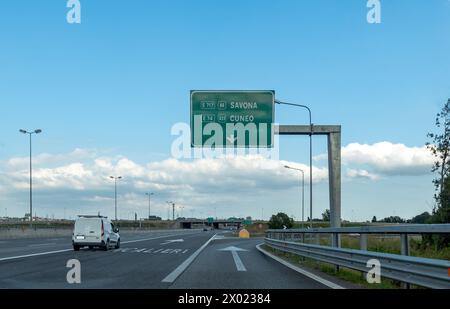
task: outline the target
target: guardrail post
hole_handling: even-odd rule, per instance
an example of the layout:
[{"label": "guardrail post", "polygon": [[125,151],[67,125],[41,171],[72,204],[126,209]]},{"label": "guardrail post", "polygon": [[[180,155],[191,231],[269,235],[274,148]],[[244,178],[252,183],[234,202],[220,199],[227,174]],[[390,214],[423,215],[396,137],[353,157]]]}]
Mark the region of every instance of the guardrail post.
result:
[{"label": "guardrail post", "polygon": [[[410,252],[409,247],[409,239],[408,234],[404,233],[406,234],[400,234],[401,250],[401,255],[404,255],[409,256]],[[410,284],[408,283],[402,283],[402,287],[406,289],[408,289],[410,288]]]},{"label": "guardrail post", "polygon": [[[335,247],[340,248],[340,235],[337,233],[333,233],[331,236],[331,243],[332,247]],[[339,272],[340,267],[338,266],[340,265],[335,265],[335,268],[336,272]]]},{"label": "guardrail post", "polygon": [[339,248],[341,244],[340,243],[340,235],[337,233],[333,233],[331,236],[332,240],[331,238],[332,242],[331,243],[332,247],[337,247]]},{"label": "guardrail post", "polygon": [[360,250],[367,251],[368,247],[368,235],[366,234],[360,234]]},{"label": "guardrail post", "polygon": [[316,245],[320,245],[320,235],[321,234],[317,233],[315,234],[314,235],[314,242]]},{"label": "guardrail post", "polygon": [[[368,247],[368,234],[360,234],[360,250],[365,251],[367,251]],[[365,278],[365,274],[367,273],[361,272],[361,279],[364,280]]]},{"label": "guardrail post", "polygon": [[400,235],[401,243],[401,254],[409,256],[409,241],[408,234],[402,234]]}]

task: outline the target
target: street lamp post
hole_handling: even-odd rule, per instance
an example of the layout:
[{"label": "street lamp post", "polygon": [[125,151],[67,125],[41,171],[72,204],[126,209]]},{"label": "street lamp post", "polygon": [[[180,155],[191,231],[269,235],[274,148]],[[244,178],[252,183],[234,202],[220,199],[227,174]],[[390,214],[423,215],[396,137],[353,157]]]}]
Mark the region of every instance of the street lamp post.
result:
[{"label": "street lamp post", "polygon": [[310,156],[309,160],[310,168],[309,182],[310,196],[310,225],[312,229],[312,221],[313,203],[312,182],[312,140],[313,130],[312,115],[311,110],[308,106],[304,105],[285,102],[280,101],[276,100],[275,103],[282,105],[286,105],[298,107],[302,108],[307,109],[309,116],[310,133],[309,136],[310,151],[309,156]]},{"label": "street lamp post", "polygon": [[168,218],[170,221],[170,207],[172,207],[172,217],[174,222],[175,220],[175,203],[172,201],[166,201],[166,202],[169,206],[168,212],[169,212]]},{"label": "street lamp post", "polygon": [[302,174],[302,229],[304,226],[304,171],[301,169],[291,167],[286,165],[285,168],[300,171]]},{"label": "street lamp post", "polygon": [[148,208],[148,218],[150,221],[151,213],[151,196],[155,194],[153,193],[147,192],[149,193],[145,193],[148,197],[148,203],[149,201]]},{"label": "street lamp post", "polygon": [[29,162],[30,174],[29,182],[30,186],[30,198],[29,196],[30,204],[30,227],[31,229],[33,220],[32,209],[32,135],[41,133],[42,131],[41,129],[37,129],[33,131],[29,131],[21,129],[21,130],[18,131],[21,133],[30,135],[29,136],[29,144],[30,158]]},{"label": "street lamp post", "polygon": [[117,176],[119,177],[114,176],[110,176],[111,179],[114,179],[115,185],[115,221],[117,221],[118,220],[117,215],[117,180],[123,179],[122,178],[122,176]]}]

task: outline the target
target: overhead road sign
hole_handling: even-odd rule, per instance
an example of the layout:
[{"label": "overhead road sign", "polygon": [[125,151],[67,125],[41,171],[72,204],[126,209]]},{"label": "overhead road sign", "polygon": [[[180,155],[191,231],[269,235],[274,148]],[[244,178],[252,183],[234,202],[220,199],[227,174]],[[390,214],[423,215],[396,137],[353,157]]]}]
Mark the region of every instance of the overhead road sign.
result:
[{"label": "overhead road sign", "polygon": [[253,91],[255,90],[237,91],[231,90],[223,91],[211,91],[191,90],[191,147],[198,147],[223,148],[269,148],[273,147],[273,131],[274,114],[275,92],[271,90]]}]

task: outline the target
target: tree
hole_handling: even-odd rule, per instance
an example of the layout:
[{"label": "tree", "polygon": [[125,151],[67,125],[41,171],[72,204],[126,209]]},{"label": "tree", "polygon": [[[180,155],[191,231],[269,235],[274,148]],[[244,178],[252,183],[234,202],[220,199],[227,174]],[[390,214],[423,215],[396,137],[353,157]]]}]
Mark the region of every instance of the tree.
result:
[{"label": "tree", "polygon": [[[431,224],[450,223],[450,177],[447,177],[444,182],[444,186],[439,198],[440,206],[434,209],[432,215],[426,222]],[[433,245],[438,250],[448,247],[450,244],[450,234],[432,235],[427,235],[422,235],[423,243],[425,246],[429,245]]]},{"label": "tree", "polygon": [[437,114],[435,122],[436,127],[442,131],[439,133],[428,133],[427,136],[433,141],[425,143],[428,149],[429,149],[435,158],[435,161],[431,172],[437,172],[438,176],[433,182],[438,193],[434,196],[439,206],[440,204],[440,196],[444,189],[444,181],[449,176],[450,170],[450,98],[439,113]]},{"label": "tree", "polygon": [[268,223],[269,228],[272,229],[282,229],[285,227],[289,229],[293,227],[293,219],[288,216],[287,214],[283,213],[279,213],[275,215],[272,215]]},{"label": "tree", "polygon": [[444,186],[441,194],[440,195],[440,203],[439,207],[434,209],[433,214],[430,220],[429,219],[429,223],[449,223],[450,221],[450,177],[447,177],[444,182]]},{"label": "tree", "polygon": [[398,216],[390,216],[385,218],[378,222],[389,223],[404,223],[407,221]]},{"label": "tree", "polygon": [[429,212],[425,212],[423,213],[418,215],[414,217],[410,220],[410,223],[419,224],[424,224],[428,222],[429,219],[430,221],[431,215]]},{"label": "tree", "polygon": [[374,215],[371,222],[374,223],[378,222],[377,221],[377,217],[375,216]]},{"label": "tree", "polygon": [[327,208],[323,214],[322,212],[322,221],[326,221],[326,222],[330,221],[330,210],[328,209]]},{"label": "tree", "polygon": [[[437,178],[433,180],[435,186],[436,194],[435,193],[436,206],[433,210],[432,216],[428,219],[428,223],[450,223],[450,140],[450,98],[436,117],[436,127],[442,131],[438,134],[430,133],[427,136],[432,139],[432,143],[427,143],[427,147],[432,153],[435,158],[434,164],[432,168],[432,172],[437,172]],[[433,244],[439,249],[447,247],[450,243],[450,235],[446,234],[444,235],[427,235],[423,236],[424,244]]]}]

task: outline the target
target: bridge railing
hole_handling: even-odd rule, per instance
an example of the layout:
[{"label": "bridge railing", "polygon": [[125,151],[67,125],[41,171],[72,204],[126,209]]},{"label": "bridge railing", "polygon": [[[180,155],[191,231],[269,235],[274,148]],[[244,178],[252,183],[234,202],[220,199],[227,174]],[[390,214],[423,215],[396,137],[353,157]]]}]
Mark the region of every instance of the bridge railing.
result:
[{"label": "bridge railing", "polygon": [[[417,225],[371,226],[355,227],[276,230],[266,230],[265,244],[274,249],[327,263],[352,269],[366,273],[370,270],[374,260],[380,263],[381,277],[392,279],[409,284],[432,288],[450,288],[450,261],[410,256],[409,239],[411,235],[436,234],[450,234],[450,224],[434,224],[426,225]],[[368,251],[368,234],[379,234],[391,237],[400,237],[400,254],[385,253]],[[343,234],[359,237],[359,250],[354,249],[340,248],[341,238]],[[321,235],[331,235],[331,246],[320,245]]]}]

